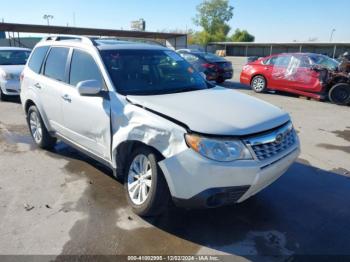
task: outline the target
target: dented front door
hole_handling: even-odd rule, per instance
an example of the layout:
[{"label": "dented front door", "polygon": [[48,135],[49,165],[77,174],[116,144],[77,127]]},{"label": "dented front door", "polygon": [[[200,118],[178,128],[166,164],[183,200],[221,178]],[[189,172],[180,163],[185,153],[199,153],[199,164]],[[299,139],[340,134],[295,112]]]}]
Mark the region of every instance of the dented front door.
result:
[{"label": "dented front door", "polygon": [[94,154],[108,161],[111,159],[110,147],[111,141],[110,124],[110,103],[109,94],[107,90],[102,91],[98,94],[92,95],[81,95],[78,91],[77,85],[82,81],[91,80],[97,80],[103,89],[104,85],[104,81],[99,69],[93,57],[89,54],[81,50],[72,50],[71,55],[70,72],[68,82],[62,90],[62,107],[64,122],[64,136],[75,143]]}]

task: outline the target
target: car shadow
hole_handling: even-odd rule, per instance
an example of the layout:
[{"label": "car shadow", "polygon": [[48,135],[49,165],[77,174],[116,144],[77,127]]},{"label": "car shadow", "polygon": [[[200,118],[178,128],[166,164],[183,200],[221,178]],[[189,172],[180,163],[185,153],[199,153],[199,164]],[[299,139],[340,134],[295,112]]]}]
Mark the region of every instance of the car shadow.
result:
[{"label": "car shadow", "polygon": [[[228,80],[221,84],[220,86],[231,89],[236,90],[248,90],[254,93],[254,92],[249,85],[241,84],[240,82]],[[289,97],[293,97],[295,98],[299,97],[298,95],[281,91],[273,90],[268,90],[267,93],[273,95],[281,95]]]},{"label": "car shadow", "polygon": [[14,103],[21,104],[21,101],[19,96],[9,96],[5,98],[7,99],[2,101],[0,102],[2,103]]},{"label": "car shadow", "polygon": [[[349,200],[350,196],[350,177],[344,175],[350,172],[339,174],[337,170],[330,171],[324,170],[311,166],[307,160],[299,159],[284,175],[269,187],[245,202],[237,205],[213,209],[195,210],[188,210],[172,207],[162,216],[142,219],[145,223],[153,225],[155,229],[148,229],[137,237],[137,242],[143,243],[143,250],[151,250],[149,244],[160,248],[174,244],[178,245],[179,240],[184,240],[204,248],[195,252],[205,254],[210,250],[219,253],[241,256],[253,261],[323,261],[339,259],[338,255],[350,256],[350,229],[348,225],[350,218]],[[86,176],[95,171],[85,168],[89,165],[99,171],[97,176],[104,174],[108,176],[112,175],[110,170],[97,162],[61,142],[49,153],[52,157],[63,158],[76,164],[68,164],[70,172],[75,173],[84,168]],[[105,205],[107,200],[112,203],[110,209],[103,209],[107,216],[114,212],[112,206],[119,204],[110,198],[108,189],[97,187],[92,195],[99,195]],[[109,228],[105,232],[104,238],[108,239],[115,235],[121,234],[119,230]],[[88,235],[97,230],[91,221],[91,228],[87,228],[84,220],[84,234]],[[153,243],[144,243],[141,239],[152,239],[151,234],[158,241]],[[78,237],[73,234],[72,239],[66,246],[73,245]],[[123,194],[121,186],[115,189],[117,195]],[[138,231],[128,231],[122,234],[136,234]],[[163,238],[171,243],[158,242]],[[89,212],[87,216],[93,221],[92,216]],[[93,209],[99,209],[97,204]],[[160,234],[159,230],[167,234]],[[130,239],[136,238],[130,235]],[[182,254],[181,250],[177,251]]]},{"label": "car shadow", "polygon": [[224,87],[231,89],[246,90],[251,90],[251,87],[247,85],[242,84],[239,82],[228,80],[223,83],[219,85],[221,86]]},{"label": "car shadow", "polygon": [[288,172],[272,185],[253,198],[241,204],[216,209],[198,210],[189,211],[173,208],[165,215],[148,221],[157,227],[180,238],[226,253],[243,256],[251,260],[261,260],[261,256],[272,256],[291,257],[301,255],[312,255],[316,257],[308,257],[307,261],[313,260],[319,261],[319,255],[350,255],[350,228],[348,224],[350,220],[350,213],[348,202],[350,198],[350,181],[349,177],[339,175],[329,171],[319,169],[311,166],[305,161],[300,160],[291,167]]},{"label": "car shadow", "polygon": [[[231,89],[236,90],[248,90],[254,93],[250,86],[242,84],[239,82],[231,80],[228,80],[223,83],[218,86],[220,86]],[[278,90],[270,90],[266,92],[268,93],[266,94],[275,95],[279,95],[287,97],[295,98],[299,98],[304,97],[304,99],[310,100],[314,100],[311,98],[300,95],[295,94],[282,91]],[[327,99],[323,100],[322,99],[322,103],[333,104]],[[317,102],[316,100],[313,101]],[[350,106],[350,103],[349,105],[346,106]],[[347,105],[342,105],[345,106]]]}]

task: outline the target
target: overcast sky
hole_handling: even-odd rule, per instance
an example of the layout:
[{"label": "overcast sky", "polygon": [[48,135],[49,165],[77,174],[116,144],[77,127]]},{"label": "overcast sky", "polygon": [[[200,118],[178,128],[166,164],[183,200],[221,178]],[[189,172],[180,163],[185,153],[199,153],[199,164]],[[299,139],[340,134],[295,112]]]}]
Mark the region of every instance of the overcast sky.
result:
[{"label": "overcast sky", "polygon": [[[58,25],[73,25],[75,16],[75,25],[82,27],[92,27],[116,29],[130,29],[130,21],[142,18],[146,20],[148,31],[169,30],[179,29],[184,30],[191,28],[199,30],[194,25],[192,19],[195,15],[197,6],[202,0],[66,0],[53,1],[31,0],[20,0],[14,1],[0,0],[0,19],[3,18],[5,22],[41,24],[46,24],[42,17],[45,13],[55,16],[51,24]],[[319,41],[329,41],[332,28],[336,29],[333,40],[341,42],[346,41],[350,42],[350,31],[349,20],[350,0],[269,0],[230,0],[230,4],[234,6],[234,18],[229,22],[233,31],[237,28],[246,29],[255,36],[257,42],[275,42],[306,41],[314,37]]]}]

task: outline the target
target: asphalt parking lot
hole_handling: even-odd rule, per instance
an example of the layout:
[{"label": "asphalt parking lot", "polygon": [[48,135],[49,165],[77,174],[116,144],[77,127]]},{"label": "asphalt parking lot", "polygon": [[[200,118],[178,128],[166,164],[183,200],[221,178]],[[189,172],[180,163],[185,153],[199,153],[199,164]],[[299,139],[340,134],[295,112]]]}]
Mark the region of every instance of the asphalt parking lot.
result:
[{"label": "asphalt parking lot", "polygon": [[[297,162],[275,183],[253,198],[239,205],[210,210],[199,210],[189,211],[173,208],[162,217],[145,220],[133,214],[127,205],[122,185],[110,177],[110,171],[94,161],[60,142],[52,152],[40,150],[34,146],[26,126],[21,106],[18,101],[2,102],[0,108],[0,254],[60,255],[79,254],[111,255],[118,254],[184,254],[232,254],[238,261],[253,260],[280,261],[300,255],[350,255],[350,212],[349,208],[350,188],[350,108],[288,96],[283,94],[257,94],[235,82],[229,80],[224,86],[258,97],[282,108],[290,113],[301,140],[302,152]],[[261,256],[274,256],[267,259]]]}]

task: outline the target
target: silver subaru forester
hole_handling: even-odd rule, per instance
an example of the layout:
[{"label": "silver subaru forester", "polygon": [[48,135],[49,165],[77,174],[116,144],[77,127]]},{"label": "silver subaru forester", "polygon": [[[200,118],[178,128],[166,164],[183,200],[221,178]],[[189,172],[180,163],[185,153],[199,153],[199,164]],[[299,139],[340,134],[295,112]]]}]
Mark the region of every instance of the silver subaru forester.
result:
[{"label": "silver subaru forester", "polygon": [[124,180],[128,202],[137,214],[147,216],[160,214],[171,200],[179,206],[190,208],[205,207],[216,207],[244,201],[269,185],[284,173],[298,156],[300,145],[289,115],[277,107],[239,92],[216,86],[209,82],[176,52],[162,46],[108,39],[93,39],[85,37],[50,36],[42,40],[34,49],[22,74],[21,98],[32,136],[38,146],[47,149],[54,147],[58,138],[111,168],[116,177]]}]

